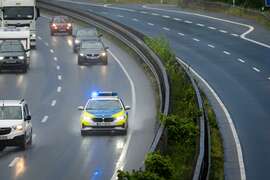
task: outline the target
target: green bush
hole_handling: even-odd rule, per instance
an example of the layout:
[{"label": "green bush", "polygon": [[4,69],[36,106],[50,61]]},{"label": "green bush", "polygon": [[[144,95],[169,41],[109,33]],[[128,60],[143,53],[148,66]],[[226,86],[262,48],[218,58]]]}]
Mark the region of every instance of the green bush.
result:
[{"label": "green bush", "polygon": [[146,171],[148,171],[156,174],[160,177],[161,177],[165,179],[169,179],[172,177],[174,170],[173,164],[171,162],[169,157],[165,156],[163,156],[159,153],[149,153],[145,161],[145,167]]},{"label": "green bush", "polygon": [[138,171],[133,170],[131,173],[119,170],[118,171],[118,180],[166,180],[162,178],[157,175],[157,174],[147,171],[138,170]]}]

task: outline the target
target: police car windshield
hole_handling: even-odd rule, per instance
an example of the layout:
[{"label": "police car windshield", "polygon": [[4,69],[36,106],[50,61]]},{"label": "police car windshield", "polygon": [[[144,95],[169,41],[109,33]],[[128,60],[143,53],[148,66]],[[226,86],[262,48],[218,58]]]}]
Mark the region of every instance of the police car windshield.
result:
[{"label": "police car windshield", "polygon": [[121,110],[122,108],[122,107],[119,101],[117,100],[91,100],[88,104],[86,108],[86,110],[90,110],[88,111],[95,110]]},{"label": "police car windshield", "polygon": [[91,29],[87,30],[80,30],[77,32],[77,36],[81,37],[85,37],[90,36],[92,37],[95,36],[93,37],[97,36],[97,32],[94,30],[89,30]]},{"label": "police car windshield", "polygon": [[34,8],[30,6],[30,7],[25,6],[21,6],[19,7],[4,7],[3,10],[3,15],[5,20],[29,20],[34,18]]},{"label": "police car windshield", "polygon": [[102,48],[102,44],[99,42],[87,41],[83,41],[85,42],[82,42],[81,48],[84,49],[101,49]]},{"label": "police car windshield", "polygon": [[22,111],[20,106],[1,106],[0,109],[0,120],[18,120],[22,119]]},{"label": "police car windshield", "polygon": [[10,52],[22,52],[23,50],[21,45],[17,43],[18,44],[13,43],[5,42],[4,41],[0,47],[0,51],[1,53]]}]

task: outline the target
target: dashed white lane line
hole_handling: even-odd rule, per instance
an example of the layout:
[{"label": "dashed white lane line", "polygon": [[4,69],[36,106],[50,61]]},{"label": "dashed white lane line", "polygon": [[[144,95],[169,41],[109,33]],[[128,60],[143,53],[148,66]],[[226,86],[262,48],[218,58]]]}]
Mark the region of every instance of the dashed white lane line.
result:
[{"label": "dashed white lane line", "polygon": [[148,13],[144,11],[140,11],[141,14],[148,14]]},{"label": "dashed white lane line", "polygon": [[242,63],[246,63],[245,62],[243,59],[239,58],[237,60]]},{"label": "dashed white lane line", "polygon": [[140,21],[139,20],[135,18],[131,19],[136,22]]},{"label": "dashed white lane line", "polygon": [[54,107],[55,106],[57,101],[55,100],[54,99],[51,103],[51,106]]},{"label": "dashed white lane line", "polygon": [[49,117],[48,116],[44,116],[41,121],[41,123],[46,123]]},{"label": "dashed white lane line", "polygon": [[223,30],[219,30],[219,32],[224,33],[229,33],[227,31]]},{"label": "dashed white lane line", "polygon": [[168,31],[170,31],[170,29],[166,27],[164,27],[161,29]]},{"label": "dashed white lane line", "polygon": [[117,15],[117,17],[123,18],[125,16],[121,15]]},{"label": "dashed white lane line", "polygon": [[161,14],[155,13],[151,13],[151,15],[155,16],[159,16]]},{"label": "dashed white lane line", "polygon": [[196,38],[193,38],[194,41],[199,42],[200,40]]},{"label": "dashed white lane line", "polygon": [[192,24],[192,21],[185,20],[184,22],[188,24]]},{"label": "dashed white lane line", "polygon": [[231,55],[231,53],[227,51],[223,51],[223,53],[227,55]]},{"label": "dashed white lane line", "polygon": [[54,53],[54,50],[52,49],[49,50],[51,51],[49,52]]},{"label": "dashed white lane line", "polygon": [[185,34],[179,32],[178,35],[183,36],[185,36]]},{"label": "dashed white lane line", "polygon": [[268,77],[268,80],[270,80],[270,77]]},{"label": "dashed white lane line", "polygon": [[213,48],[215,48],[215,46],[211,44],[208,44],[208,47]]},{"label": "dashed white lane line", "polygon": [[39,35],[38,38],[39,40],[43,40],[42,39]]},{"label": "dashed white lane line", "polygon": [[152,23],[148,23],[150,22],[146,23],[150,26],[154,26],[154,24]]},{"label": "dashed white lane line", "polygon": [[11,162],[9,165],[9,168],[13,168],[11,167],[15,166],[15,164],[21,159],[19,157],[15,157]]},{"label": "dashed white lane line", "polygon": [[172,18],[177,21],[182,21],[182,19],[178,18]]},{"label": "dashed white lane line", "polygon": [[57,87],[57,91],[59,94],[62,90],[62,87],[60,86]]},{"label": "dashed white lane line", "polygon": [[60,70],[60,66],[58,64],[56,67],[57,70]]},{"label": "dashed white lane line", "polygon": [[166,15],[161,16],[164,18],[170,18],[170,16]]},{"label": "dashed white lane line", "polygon": [[48,46],[49,46],[48,42],[45,42],[45,45]]},{"label": "dashed white lane line", "polygon": [[200,23],[196,24],[197,26],[204,27],[206,25],[202,24],[198,24]]},{"label": "dashed white lane line", "polygon": [[56,57],[54,57],[54,61],[58,61],[58,58]]},{"label": "dashed white lane line", "polygon": [[261,70],[255,67],[252,67],[253,70],[257,72],[261,72]]},{"label": "dashed white lane line", "polygon": [[235,37],[239,37],[239,35],[237,34],[232,33],[231,35]]},{"label": "dashed white lane line", "polygon": [[218,28],[212,27],[207,27],[212,30],[216,30]]},{"label": "dashed white lane line", "polygon": [[62,76],[60,75],[57,76],[57,77],[60,82],[62,80]]}]

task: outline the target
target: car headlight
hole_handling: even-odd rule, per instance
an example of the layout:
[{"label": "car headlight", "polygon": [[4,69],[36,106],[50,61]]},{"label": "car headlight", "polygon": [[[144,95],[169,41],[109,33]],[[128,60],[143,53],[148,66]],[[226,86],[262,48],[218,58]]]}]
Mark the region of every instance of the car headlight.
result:
[{"label": "car headlight", "polygon": [[75,44],[79,44],[80,42],[80,40],[76,39],[75,42]]},{"label": "car headlight", "polygon": [[23,129],[23,125],[21,124],[17,125],[12,127],[12,128],[17,131],[22,131]]},{"label": "car headlight", "polygon": [[18,59],[23,60],[26,58],[23,56],[18,56]]},{"label": "car headlight", "polygon": [[88,121],[88,122],[92,121],[92,118],[88,117],[89,116],[84,116],[83,119],[84,121]]},{"label": "car headlight", "polygon": [[3,60],[5,58],[2,56],[0,56],[0,60]]},{"label": "car headlight", "polygon": [[81,56],[84,56],[84,54],[82,53],[78,54]]},{"label": "car headlight", "polygon": [[120,121],[125,119],[125,118],[124,114],[123,116],[120,116],[115,119],[118,121]]},{"label": "car headlight", "polygon": [[106,56],[106,52],[102,52],[101,55],[101,56],[105,57],[103,56]]},{"label": "car headlight", "polygon": [[36,34],[32,34],[31,36],[35,38],[36,36]]},{"label": "car headlight", "polygon": [[73,25],[70,23],[68,23],[67,26],[70,27]]}]

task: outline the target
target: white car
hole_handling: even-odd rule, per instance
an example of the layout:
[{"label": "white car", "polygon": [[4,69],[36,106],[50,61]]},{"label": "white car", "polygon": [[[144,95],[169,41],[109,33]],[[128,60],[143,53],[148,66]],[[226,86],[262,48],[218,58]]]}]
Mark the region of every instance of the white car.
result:
[{"label": "white car", "polygon": [[0,100],[0,151],[5,150],[3,149],[7,146],[18,146],[22,148],[22,149],[26,149],[28,145],[32,145],[32,129],[31,116],[26,101],[22,100]]}]

